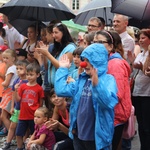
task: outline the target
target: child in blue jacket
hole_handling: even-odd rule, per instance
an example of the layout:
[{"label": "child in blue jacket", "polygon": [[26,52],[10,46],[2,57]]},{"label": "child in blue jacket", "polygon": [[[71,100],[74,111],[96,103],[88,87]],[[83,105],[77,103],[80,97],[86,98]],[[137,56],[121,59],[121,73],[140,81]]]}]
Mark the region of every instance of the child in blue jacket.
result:
[{"label": "child in blue jacket", "polygon": [[71,97],[73,98],[70,108],[70,122],[69,135],[73,140],[75,150],[110,150],[111,148],[112,139],[114,131],[114,108],[118,101],[117,96],[117,88],[115,80],[112,75],[107,74],[108,58],[108,52],[103,44],[96,43],[89,46],[82,52],[81,56],[82,60],[86,62],[86,67],[84,68],[84,72],[79,75],[79,79],[74,82],[67,83],[66,80],[68,76],[69,60],[66,55],[62,56],[59,61],[60,68],[57,70],[55,78],[55,91],[58,96]]}]

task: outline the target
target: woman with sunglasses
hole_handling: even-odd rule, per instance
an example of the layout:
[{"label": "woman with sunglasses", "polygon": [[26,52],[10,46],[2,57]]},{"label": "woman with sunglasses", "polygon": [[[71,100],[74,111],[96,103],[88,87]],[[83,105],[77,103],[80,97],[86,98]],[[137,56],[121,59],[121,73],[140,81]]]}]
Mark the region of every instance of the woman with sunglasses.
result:
[{"label": "woman with sunglasses", "polygon": [[93,43],[99,43],[104,44],[109,53],[108,69],[108,73],[113,75],[115,77],[118,89],[118,93],[117,94],[119,102],[115,107],[115,114],[114,127],[115,127],[113,139],[112,144],[112,150],[117,150],[118,147],[119,149],[119,143],[120,143],[124,127],[124,125],[127,121],[130,115],[131,111],[131,107],[130,90],[129,81],[130,71],[130,67],[126,60],[124,58],[124,51],[122,46],[121,39],[118,33],[113,31],[111,32],[103,30],[104,31],[100,31],[96,32]]},{"label": "woman with sunglasses", "polygon": [[59,68],[59,65],[58,60],[60,57],[61,56],[65,54],[67,55],[71,64],[70,68],[69,69],[69,73],[70,73],[75,69],[75,65],[73,63],[73,56],[72,54],[76,47],[76,46],[67,28],[64,24],[60,23],[58,23],[53,26],[53,34],[54,42],[51,54],[48,50],[48,48],[43,42],[39,42],[39,48],[36,48],[35,50],[40,53],[47,57],[49,61],[48,62],[48,80],[52,88],[54,84],[55,73],[57,68]]}]

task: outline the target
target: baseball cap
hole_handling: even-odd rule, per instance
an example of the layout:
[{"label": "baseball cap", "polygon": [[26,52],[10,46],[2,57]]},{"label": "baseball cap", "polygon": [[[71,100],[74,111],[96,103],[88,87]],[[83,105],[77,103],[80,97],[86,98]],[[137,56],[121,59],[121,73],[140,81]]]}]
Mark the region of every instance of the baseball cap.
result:
[{"label": "baseball cap", "polygon": [[4,45],[0,45],[0,51],[3,52],[7,49],[8,49],[8,46]]},{"label": "baseball cap", "polygon": [[27,57],[27,51],[24,49],[18,48],[20,49],[16,49],[16,51],[15,49],[17,56],[25,56],[26,59]]}]

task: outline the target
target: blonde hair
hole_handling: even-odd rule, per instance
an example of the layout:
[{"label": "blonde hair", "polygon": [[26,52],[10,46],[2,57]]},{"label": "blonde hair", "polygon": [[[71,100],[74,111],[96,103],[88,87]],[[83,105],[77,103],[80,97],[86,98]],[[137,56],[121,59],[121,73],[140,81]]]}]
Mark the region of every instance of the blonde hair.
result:
[{"label": "blonde hair", "polygon": [[11,57],[15,58],[14,63],[17,59],[17,56],[15,51],[16,50],[8,49],[4,51],[2,55],[6,54],[10,54]]},{"label": "blonde hair", "polygon": [[134,33],[135,35],[133,28],[129,27],[125,28],[127,29],[127,33],[134,39],[135,39]]},{"label": "blonde hair", "polygon": [[39,107],[37,110],[43,113],[44,117],[48,118],[46,119],[48,120],[51,116],[49,109],[46,107]]}]

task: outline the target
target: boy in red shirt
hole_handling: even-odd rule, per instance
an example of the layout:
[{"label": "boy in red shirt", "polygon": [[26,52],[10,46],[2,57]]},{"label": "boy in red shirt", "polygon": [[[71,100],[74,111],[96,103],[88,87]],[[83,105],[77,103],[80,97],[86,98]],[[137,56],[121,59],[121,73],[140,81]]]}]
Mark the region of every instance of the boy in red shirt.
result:
[{"label": "boy in red shirt", "polygon": [[30,129],[30,134],[33,134],[34,130],[34,113],[37,108],[41,107],[43,103],[44,93],[43,89],[42,88],[37,82],[37,78],[39,77],[40,73],[40,67],[38,64],[32,63],[33,64],[29,64],[26,69],[27,70],[26,77],[28,81],[28,83],[22,84],[20,85],[19,83],[15,85],[15,94],[16,100],[21,102],[20,114],[18,124],[16,131],[17,143],[17,150],[23,150],[23,137],[25,134],[28,128]]}]

